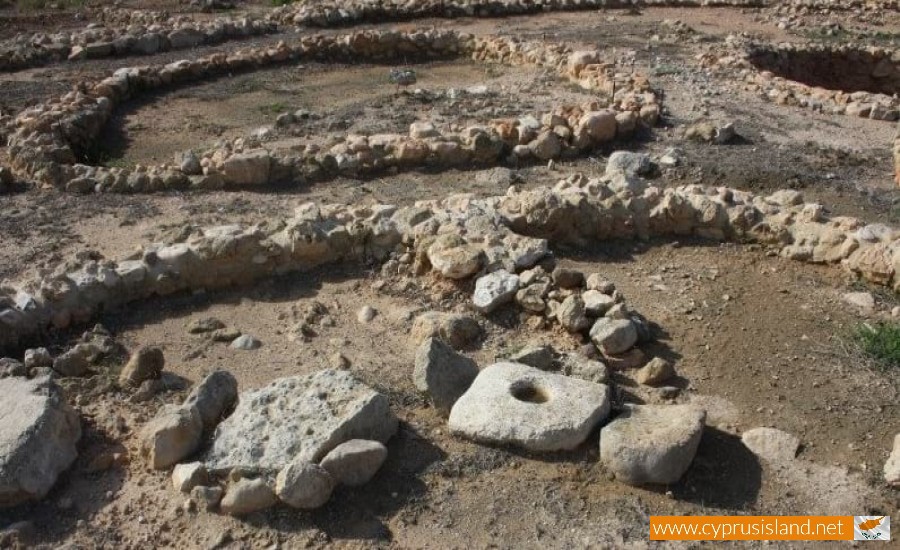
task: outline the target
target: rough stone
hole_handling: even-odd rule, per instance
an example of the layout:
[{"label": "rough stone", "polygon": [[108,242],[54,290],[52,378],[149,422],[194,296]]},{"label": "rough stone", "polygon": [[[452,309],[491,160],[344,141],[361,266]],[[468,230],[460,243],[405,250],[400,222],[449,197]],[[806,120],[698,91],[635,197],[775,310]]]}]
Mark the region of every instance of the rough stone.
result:
[{"label": "rough stone", "polygon": [[575,333],[580,332],[590,326],[590,321],[586,314],[585,304],[580,295],[570,295],[564,300],[556,310],[556,317],[562,327],[568,331]]},{"label": "rough stone", "polygon": [[610,111],[587,112],[581,119],[579,123],[593,140],[601,143],[610,141],[615,137],[616,129],[616,120],[615,113]]},{"label": "rough stone", "polygon": [[456,350],[464,349],[470,346],[482,336],[482,329],[476,320],[471,317],[465,315],[431,311],[419,315],[413,323],[411,331],[411,338],[414,343],[418,344],[430,337],[435,337],[439,338]]},{"label": "rough stone", "polygon": [[76,445],[81,435],[81,426],[79,416],[66,402],[60,388],[47,377],[33,378],[13,377],[0,379],[0,455],[0,507],[7,507],[44,497],[55,483],[59,474],[68,468],[77,457]]},{"label": "rough stone", "polygon": [[432,266],[444,276],[453,279],[463,279],[476,273],[481,267],[484,254],[483,250],[479,247],[461,242],[453,236],[446,236],[430,246],[427,252],[428,258]]},{"label": "rough stone", "polygon": [[157,416],[144,426],[141,431],[142,451],[149,461],[151,467],[155,469],[162,469],[167,468],[179,462],[197,450],[201,440],[203,425],[198,411],[192,407],[179,407],[167,405],[159,412]]},{"label": "rough stone", "polygon": [[120,374],[119,379],[120,384],[125,385],[138,386],[142,383],[147,380],[159,378],[164,367],[165,361],[163,352],[160,348],[151,346],[145,346],[140,348],[132,355]]},{"label": "rough stone", "polygon": [[897,434],[894,439],[892,451],[884,466],[884,477],[886,482],[890,485],[894,487],[900,488],[900,434]]},{"label": "rough stone", "polygon": [[381,443],[377,441],[354,439],[341,444],[331,451],[322,459],[320,466],[329,472],[332,478],[338,483],[349,486],[360,486],[370,481],[381,467],[387,457],[387,448]]},{"label": "rough stone", "polygon": [[230,348],[240,350],[248,351],[260,348],[263,344],[257,339],[251,335],[243,334],[233,340],[229,345]]},{"label": "rough stone", "polygon": [[179,464],[174,467],[172,474],[172,480],[174,488],[181,492],[190,493],[195,486],[208,484],[208,472],[201,462],[193,462],[191,463]]},{"label": "rough stone", "polygon": [[586,278],[586,287],[589,291],[593,290],[610,296],[615,290],[615,285],[598,273],[593,273]]},{"label": "rough stone", "polygon": [[517,363],[536,368],[543,371],[548,371],[553,369],[555,364],[555,351],[550,345],[540,345],[527,347],[511,355],[508,359],[509,362]]},{"label": "rough stone", "polygon": [[800,446],[800,440],[791,434],[774,428],[766,427],[759,427],[744,432],[741,439],[744,445],[759,457],[772,462],[780,462],[792,460],[796,457]]},{"label": "rough stone", "polygon": [[210,333],[220,329],[224,329],[226,326],[221,320],[210,317],[198,319],[191,322],[188,328],[189,333],[194,334]]},{"label": "rough stone", "polygon": [[363,384],[347,371],[327,369],[307,375],[278,379],[264,387],[241,394],[235,411],[217,427],[211,447],[203,459],[208,469],[215,472],[231,471],[236,468],[244,468],[274,474],[293,461],[317,462],[340,443],[356,438],[386,441],[397,431],[397,420],[390,408],[387,398]]},{"label": "rough stone", "polygon": [[619,354],[628,350],[634,346],[638,339],[637,331],[631,320],[623,319],[613,319],[604,317],[597,320],[592,327],[590,331],[590,339],[606,354]]},{"label": "rough stone", "polygon": [[607,367],[603,362],[584,357],[577,355],[571,354],[566,356],[562,362],[562,370],[565,375],[600,384],[606,384],[610,381]]},{"label": "rough stone", "polygon": [[635,380],[641,384],[654,386],[666,382],[677,374],[671,363],[660,357],[655,357],[635,373]]},{"label": "rough stone", "polygon": [[210,511],[215,510],[218,506],[223,497],[224,491],[221,487],[215,486],[201,486],[194,487],[191,491],[191,499],[195,501],[201,510]]},{"label": "rough stone", "polygon": [[53,360],[49,352],[45,347],[26,350],[24,356],[24,367],[28,370],[35,368],[42,368],[51,367],[53,363]]},{"label": "rough stone", "polygon": [[0,358],[0,377],[15,376],[25,376],[28,371],[23,363],[17,360],[10,358]]},{"label": "rough stone", "polygon": [[229,372],[222,370],[218,370],[211,373],[194,387],[184,402],[184,407],[193,407],[198,411],[203,425],[204,431],[208,433],[214,429],[227,412],[231,410],[238,398],[238,384],[236,378]]},{"label": "rough stone", "polygon": [[419,391],[426,393],[437,410],[447,413],[459,397],[469,388],[479,371],[476,362],[456,352],[450,347],[439,339],[428,338],[421,344],[416,353],[413,380],[416,387]]},{"label": "rough stone", "polygon": [[54,359],[53,364],[53,370],[63,376],[68,376],[75,377],[84,375],[90,366],[92,359],[97,353],[96,347],[91,344],[81,343]]},{"label": "rough stone", "polygon": [[648,176],[652,174],[655,169],[655,165],[648,154],[625,151],[616,151],[611,154],[607,162],[606,169],[606,175],[611,176],[615,174],[620,174],[627,177]]},{"label": "rough stone", "polygon": [[558,135],[551,131],[544,131],[533,141],[529,145],[532,154],[539,159],[546,161],[558,157],[562,149],[562,144]]},{"label": "rough stone", "polygon": [[610,408],[609,390],[607,386],[549,373],[524,365],[513,363],[496,363],[483,370],[469,389],[455,404],[449,417],[449,427],[452,432],[483,443],[515,445],[531,451],[551,451],[573,449],[583,442],[594,427],[608,415]]},{"label": "rough stone", "polygon": [[580,271],[574,269],[562,267],[557,267],[552,274],[552,278],[555,284],[561,288],[570,289],[580,288],[584,286],[585,282],[584,274]]},{"label": "rough stone", "polygon": [[489,313],[505,303],[512,301],[519,287],[519,277],[504,270],[500,269],[477,279],[473,296],[473,303],[478,310],[484,313]]},{"label": "rough stone", "polygon": [[263,185],[269,182],[271,159],[268,151],[258,150],[234,155],[225,160],[222,167],[222,174],[227,185],[244,186]]},{"label": "rough stone", "polygon": [[677,482],[688,468],[693,459],[701,438],[705,422],[705,412],[687,405],[669,405],[665,406],[647,405],[628,405],[620,415],[600,431],[600,459],[605,468],[612,472],[618,480],[632,485],[651,484],[671,484]]},{"label": "rough stone", "polygon": [[281,501],[290,506],[302,509],[314,509],[326,504],[334,488],[335,482],[327,470],[316,464],[300,461],[295,461],[285,466],[278,474],[276,480],[276,494]]},{"label": "rough stone", "polygon": [[377,315],[377,311],[370,306],[366,305],[361,308],[357,313],[357,321],[363,324],[366,324],[372,321]]},{"label": "rough stone", "polygon": [[275,493],[263,479],[246,479],[242,478],[230,484],[220,502],[219,507],[221,512],[233,516],[241,516],[267,509],[275,505],[277,501]]},{"label": "rough stone", "polygon": [[183,29],[178,29],[168,34],[168,38],[170,45],[173,50],[191,48],[198,46],[203,43],[205,37],[204,33],[198,30],[189,28],[181,28]]},{"label": "rough stone", "polygon": [[545,311],[547,307],[546,301],[544,299],[549,291],[549,283],[543,282],[529,285],[519,290],[516,295],[516,303],[525,310],[534,313],[541,313]]},{"label": "rough stone", "polygon": [[175,156],[180,170],[187,175],[198,175],[202,174],[202,169],[200,161],[197,156],[193,151],[187,151]]}]

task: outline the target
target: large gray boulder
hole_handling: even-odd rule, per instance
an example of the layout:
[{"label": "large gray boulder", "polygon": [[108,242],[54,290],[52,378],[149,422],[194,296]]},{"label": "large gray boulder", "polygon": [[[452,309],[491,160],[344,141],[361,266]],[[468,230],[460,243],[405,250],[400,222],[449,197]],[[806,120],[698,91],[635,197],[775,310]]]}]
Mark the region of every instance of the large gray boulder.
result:
[{"label": "large gray boulder", "polygon": [[214,472],[225,472],[236,468],[274,474],[293,462],[317,462],[338,445],[352,439],[366,439],[385,442],[397,431],[398,421],[390,409],[387,397],[368,387],[346,371],[327,369],[307,375],[279,379],[262,388],[242,393],[235,411],[217,426],[212,444],[204,459],[207,468]]},{"label": "large gray boulder", "polygon": [[561,375],[549,373],[519,363],[501,362],[485,368],[478,376],[470,388],[453,406],[449,419],[450,432],[484,443],[513,445],[534,451],[572,450],[584,441],[592,429],[609,414],[610,400],[608,386]]},{"label": "large gray boulder", "polygon": [[477,365],[473,360],[456,352],[448,345],[436,338],[427,338],[416,351],[413,380],[417,389],[427,395],[436,409],[444,414],[448,413],[455,402],[470,386],[479,372]]},{"label": "large gray boulder", "polygon": [[81,424],[77,413],[66,403],[59,387],[47,377],[28,379],[20,377],[0,378],[0,507],[12,506],[23,502],[42,498],[56,482],[58,475],[70,466],[77,456],[76,444],[81,435]]},{"label": "large gray boulder", "polygon": [[616,476],[617,480],[633,485],[650,484],[669,484],[677,482],[688,468],[694,457],[701,438],[705,422],[705,411],[686,405],[657,406],[649,405],[641,406],[629,405],[620,415],[600,431],[600,458],[603,465]]}]

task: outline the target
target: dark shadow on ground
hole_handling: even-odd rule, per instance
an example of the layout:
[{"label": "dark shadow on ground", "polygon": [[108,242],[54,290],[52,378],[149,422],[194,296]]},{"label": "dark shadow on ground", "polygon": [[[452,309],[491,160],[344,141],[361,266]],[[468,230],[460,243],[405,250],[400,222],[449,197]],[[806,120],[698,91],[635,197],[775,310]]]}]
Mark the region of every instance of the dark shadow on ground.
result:
[{"label": "dark shadow on ground", "polygon": [[758,459],[742,442],[739,436],[730,434],[713,427],[707,427],[691,467],[680,482],[670,488],[677,499],[708,507],[732,510],[752,510],[762,486],[762,467]]}]

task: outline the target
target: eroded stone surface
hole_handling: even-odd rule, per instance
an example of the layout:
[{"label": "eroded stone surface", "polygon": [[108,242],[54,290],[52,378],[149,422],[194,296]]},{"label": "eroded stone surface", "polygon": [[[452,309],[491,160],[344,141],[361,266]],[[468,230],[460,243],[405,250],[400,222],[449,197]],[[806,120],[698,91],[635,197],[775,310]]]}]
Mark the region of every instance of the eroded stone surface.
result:
[{"label": "eroded stone surface", "polygon": [[266,472],[277,472],[293,461],[317,462],[336,446],[350,439],[368,439],[385,442],[397,431],[397,420],[390,408],[386,397],[376,392],[345,371],[328,369],[307,375],[279,379],[259,389],[243,392],[234,412],[217,427],[211,447],[203,459],[208,469],[214,471],[228,471],[236,467]]},{"label": "eroded stone surface", "polygon": [[744,445],[756,455],[766,460],[777,462],[782,461],[793,460],[796,456],[800,446],[800,440],[791,434],[774,428],[766,427],[759,427],[744,432],[741,438]]},{"label": "eroded stone surface", "polygon": [[648,484],[670,484],[678,481],[691,464],[700,441],[705,423],[705,411],[686,405],[657,406],[653,405],[630,405],[621,414],[600,431],[600,459],[603,465],[615,475],[617,480],[633,485]]},{"label": "eroded stone surface", "polygon": [[452,432],[480,442],[494,444],[510,444],[534,451],[550,451],[572,449],[582,443],[595,425],[607,416],[611,407],[608,386],[555,374],[547,373],[525,365],[507,362],[493,364],[482,371],[469,389],[454,405],[449,418],[449,426]]},{"label": "eroded stone surface", "polygon": [[28,379],[21,377],[0,378],[0,507],[12,506],[29,500],[40,499],[51,489],[60,473],[69,467],[77,456],[76,444],[81,437],[81,424],[77,413],[66,403],[58,386],[47,377]]},{"label": "eroded stone surface", "polygon": [[498,307],[513,300],[514,297],[519,287],[519,277],[506,271],[501,269],[481,277],[476,281],[475,290],[473,296],[473,303],[478,310],[484,313],[490,313]]},{"label": "eroded stone surface", "polygon": [[413,375],[413,381],[417,389],[427,395],[435,408],[446,414],[457,400],[470,386],[478,374],[478,366],[474,361],[454,351],[450,346],[435,338],[428,338],[421,344],[416,353]]}]

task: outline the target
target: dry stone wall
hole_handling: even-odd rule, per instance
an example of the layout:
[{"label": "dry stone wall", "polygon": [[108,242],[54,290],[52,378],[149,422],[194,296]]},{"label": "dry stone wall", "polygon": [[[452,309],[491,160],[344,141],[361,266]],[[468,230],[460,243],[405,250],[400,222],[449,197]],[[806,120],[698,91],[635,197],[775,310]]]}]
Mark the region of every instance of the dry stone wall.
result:
[{"label": "dry stone wall", "polygon": [[732,189],[691,186],[662,189],[633,177],[596,180],[577,175],[554,186],[480,199],[464,194],[404,207],[377,205],[368,207],[303,205],[292,218],[267,220],[248,227],[234,225],[204,228],[182,241],[147,245],[141,253],[119,261],[93,261],[63,267],[29,281],[0,288],[0,349],[15,349],[40,338],[50,329],[63,329],[126,303],[196,289],[215,289],[248,284],[264,277],[306,270],[334,262],[384,261],[399,250],[415,258],[414,272],[425,273],[432,268],[456,279],[504,269],[512,273],[531,267],[548,253],[548,242],[578,245],[604,240],[694,235],[715,240],[757,241],[773,247],[785,258],[816,263],[841,264],[867,281],[897,289],[900,285],[900,235],[892,228],[847,217],[827,217],[821,205],[804,203],[798,191],[780,191],[766,197]]},{"label": "dry stone wall", "polygon": [[[632,133],[640,125],[653,126],[660,115],[660,104],[647,79],[602,62],[600,51],[572,51],[566,46],[494,37],[475,37],[450,31],[363,31],[342,35],[304,37],[291,44],[283,42],[270,48],[252,48],[164,65],[124,68],[98,82],[86,83],[56,101],[25,110],[7,124],[11,165],[20,177],[47,186],[78,192],[106,191],[133,192],[191,188],[206,189],[252,187],[281,182],[302,183],[341,174],[357,175],[390,167],[457,166],[495,163],[509,157],[547,160],[591,148]],[[581,106],[561,106],[549,113],[512,120],[496,120],[450,135],[416,124],[407,135],[349,136],[340,146],[325,152],[311,147],[302,151],[270,152],[252,140],[236,140],[197,158],[171,165],[122,169],[87,165],[79,162],[93,145],[116,106],[145,92],[198,80],[303,59],[382,62],[400,58],[452,58],[467,55],[480,62],[547,68],[600,97]]]},{"label": "dry stone wall", "polygon": [[0,43],[0,71],[15,71],[59,61],[155,54],[159,52],[186,49],[259,35],[283,32],[295,27],[330,27],[351,25],[363,22],[412,20],[429,17],[495,17],[553,11],[569,11],[608,8],[626,8],[639,5],[690,7],[707,6],[765,6],[765,0],[646,0],[639,2],[627,0],[391,0],[386,2],[369,0],[352,1],[298,2],[274,9],[262,17],[248,16],[239,18],[225,17],[199,21],[187,16],[170,17],[167,12],[149,11],[138,12],[115,8],[104,8],[96,13],[97,22],[89,24],[86,29],[73,32],[23,34]]},{"label": "dry stone wall", "polygon": [[876,47],[859,48],[847,45],[837,46],[829,44],[762,44],[734,39],[724,51],[710,51],[700,56],[701,64],[737,72],[743,81],[743,88],[781,105],[798,106],[830,114],[843,114],[876,120],[893,121],[900,119],[900,100],[896,95],[900,88],[900,54],[891,49]]}]

